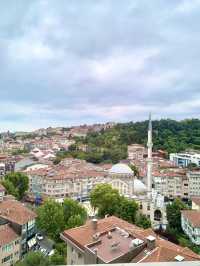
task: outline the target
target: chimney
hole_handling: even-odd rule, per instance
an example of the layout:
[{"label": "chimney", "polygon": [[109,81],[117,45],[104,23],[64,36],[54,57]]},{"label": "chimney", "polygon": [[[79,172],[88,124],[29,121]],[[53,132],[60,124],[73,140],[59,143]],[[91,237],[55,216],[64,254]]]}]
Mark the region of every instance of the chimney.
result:
[{"label": "chimney", "polygon": [[93,220],[92,218],[92,222],[91,222],[93,230],[97,230],[98,224],[98,220],[94,218]]},{"label": "chimney", "polygon": [[107,238],[110,239],[112,238],[112,233],[109,231],[107,235]]},{"label": "chimney", "polygon": [[154,236],[150,235],[146,238],[147,242],[147,248],[151,250],[153,250],[156,246],[156,238]]}]

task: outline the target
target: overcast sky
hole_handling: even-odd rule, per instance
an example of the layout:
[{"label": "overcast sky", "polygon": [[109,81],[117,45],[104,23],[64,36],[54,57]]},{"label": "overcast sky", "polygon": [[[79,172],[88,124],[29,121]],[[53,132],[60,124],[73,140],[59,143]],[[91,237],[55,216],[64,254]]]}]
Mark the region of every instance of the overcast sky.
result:
[{"label": "overcast sky", "polygon": [[141,120],[146,119],[151,110],[154,119],[167,117],[178,119],[200,117],[200,0],[74,0],[7,0],[0,3],[0,131],[11,130],[29,130],[42,127],[62,125],[63,126],[97,122]]}]

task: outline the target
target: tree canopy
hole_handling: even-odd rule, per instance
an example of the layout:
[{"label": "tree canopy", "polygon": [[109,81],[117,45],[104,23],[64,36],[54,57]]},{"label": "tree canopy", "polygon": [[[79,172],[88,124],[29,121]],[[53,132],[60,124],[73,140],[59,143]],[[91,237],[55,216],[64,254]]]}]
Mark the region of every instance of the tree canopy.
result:
[{"label": "tree canopy", "polygon": [[181,210],[187,209],[188,208],[181,200],[177,198],[172,203],[167,205],[167,214],[168,226],[169,228],[177,231],[178,232],[182,232],[181,225]]},{"label": "tree canopy", "polygon": [[7,192],[8,193],[14,196],[19,200],[20,200],[24,197],[25,193],[28,189],[29,181],[28,176],[25,175],[25,174],[18,172],[12,172],[14,173],[10,173],[6,175],[5,174],[4,181],[3,180],[2,183],[5,188]]},{"label": "tree canopy", "polygon": [[30,253],[26,254],[25,258],[22,260],[16,263],[15,266],[50,266],[51,264],[48,257],[44,256],[41,252],[28,252]]},{"label": "tree canopy", "polygon": [[64,218],[62,205],[61,204],[49,199],[41,206],[37,209],[37,212],[38,216],[36,222],[37,220],[37,225],[39,229],[43,231],[51,238],[55,240],[59,239],[59,235],[65,228]]},{"label": "tree canopy", "polygon": [[68,199],[70,198],[64,200],[63,207],[64,221],[67,228],[71,228],[82,225],[84,224],[87,218],[87,212],[85,208],[78,202],[72,199]]},{"label": "tree canopy", "polygon": [[103,217],[106,215],[114,215],[129,222],[134,224],[136,220],[136,216],[138,209],[138,204],[133,200],[128,199],[123,196],[120,196],[120,195],[117,189],[113,189],[111,185],[107,184],[98,184],[92,191],[90,195],[91,199],[91,206],[98,210],[98,215],[99,217]]},{"label": "tree canopy", "polygon": [[87,213],[84,207],[82,206],[76,201],[72,199],[65,199],[64,203],[62,204],[58,203],[51,199],[47,200],[45,203],[37,209],[38,218],[37,219],[37,225],[39,229],[43,231],[51,238],[56,241],[59,240],[59,236],[61,232],[65,229],[76,227],[84,224],[86,220],[87,216]]},{"label": "tree canopy", "polygon": [[[87,134],[86,138],[76,138],[75,143],[67,152],[58,152],[56,163],[63,158],[70,156],[77,158],[86,160],[94,163],[109,162],[116,163],[121,160],[127,158],[127,146],[134,143],[146,145],[147,139],[148,121],[132,123],[134,122],[118,124],[112,128],[98,132],[91,132]],[[200,120],[196,119],[177,121],[169,119],[153,120],[153,137],[154,149],[156,150],[160,149],[165,150],[169,153],[183,151],[187,149],[193,149],[200,150]],[[87,144],[87,151],[82,151],[79,147],[83,144]]]}]

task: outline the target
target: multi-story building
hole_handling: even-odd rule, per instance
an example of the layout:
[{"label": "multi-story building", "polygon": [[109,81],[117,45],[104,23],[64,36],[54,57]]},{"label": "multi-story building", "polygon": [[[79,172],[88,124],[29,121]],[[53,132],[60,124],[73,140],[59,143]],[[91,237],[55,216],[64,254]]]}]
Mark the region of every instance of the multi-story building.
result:
[{"label": "multi-story building", "polygon": [[70,197],[81,200],[88,198],[90,192],[97,184],[106,183],[111,184],[113,188],[117,188],[120,194],[130,198],[134,197],[135,195],[142,194],[146,193],[146,186],[138,179],[134,177],[134,173],[127,165],[123,164],[117,164],[112,167],[107,171],[100,167],[87,163],[83,161],[81,162],[78,160],[73,160],[72,164],[66,165],[60,165],[48,168],[25,172],[29,175],[29,192],[36,196],[40,195],[54,198],[58,201],[62,202],[65,197]]},{"label": "multi-story building", "polygon": [[4,186],[0,184],[0,202],[4,200],[3,199],[5,195],[5,191],[6,191],[4,187],[2,187]]},{"label": "multi-story building", "polygon": [[163,173],[159,172],[153,174],[153,185],[155,190],[162,195],[170,199],[173,199],[177,197],[184,199],[188,199],[189,195],[189,182],[187,177],[186,174],[182,173],[168,171],[168,172]]},{"label": "multi-story building", "polygon": [[15,264],[20,258],[20,245],[21,239],[19,235],[13,230],[10,225],[5,223],[0,225],[0,265],[3,266],[9,266]]},{"label": "multi-story building", "polygon": [[181,213],[181,224],[182,228],[185,233],[195,245],[200,245],[200,212],[196,210],[183,210]]},{"label": "multi-story building", "polygon": [[9,223],[11,227],[21,238],[20,244],[21,246],[20,251],[21,249],[21,255],[25,254],[29,249],[31,249],[34,244],[36,244],[35,236],[36,232],[36,223],[35,225],[36,214],[32,211],[30,210],[21,203],[15,200],[12,200],[6,199],[0,202],[0,221]]},{"label": "multi-story building", "polygon": [[196,261],[200,260],[200,256],[196,254],[187,248],[181,247],[159,237],[150,229],[145,230],[116,217],[113,216],[99,220],[94,219],[83,226],[64,231],[61,235],[61,239],[64,240],[67,245],[67,264],[74,265],[121,263],[126,263],[130,262],[134,263],[151,262]]},{"label": "multi-story building", "polygon": [[146,149],[143,145],[137,144],[131,144],[133,145],[129,145],[128,148],[128,159],[133,160],[142,160],[144,158],[144,154],[146,154]]},{"label": "multi-story building", "polygon": [[197,165],[198,166],[200,166],[200,154],[196,153],[171,153],[170,156],[170,161],[174,161],[177,166],[186,167],[190,164],[193,163]]},{"label": "multi-story building", "polygon": [[193,196],[200,196],[200,171],[188,171],[187,174],[189,185],[189,191],[190,197]]}]

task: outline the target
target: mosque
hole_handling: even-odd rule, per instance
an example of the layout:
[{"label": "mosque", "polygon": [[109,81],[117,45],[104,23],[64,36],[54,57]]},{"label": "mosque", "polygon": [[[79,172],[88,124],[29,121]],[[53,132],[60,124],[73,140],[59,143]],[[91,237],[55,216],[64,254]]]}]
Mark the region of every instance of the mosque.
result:
[{"label": "mosque", "polygon": [[147,145],[148,149],[147,168],[147,176],[146,185],[134,175],[134,173],[131,168],[127,164],[119,163],[115,165],[109,170],[108,179],[108,183],[112,185],[112,187],[118,189],[119,193],[125,197],[133,199],[137,202],[139,206],[140,212],[150,218],[153,227],[156,229],[160,227],[166,228],[167,221],[166,216],[166,210],[165,206],[164,197],[156,192],[152,187],[152,149],[153,145],[152,138],[152,127],[151,114],[149,118],[148,136],[148,140]]}]

